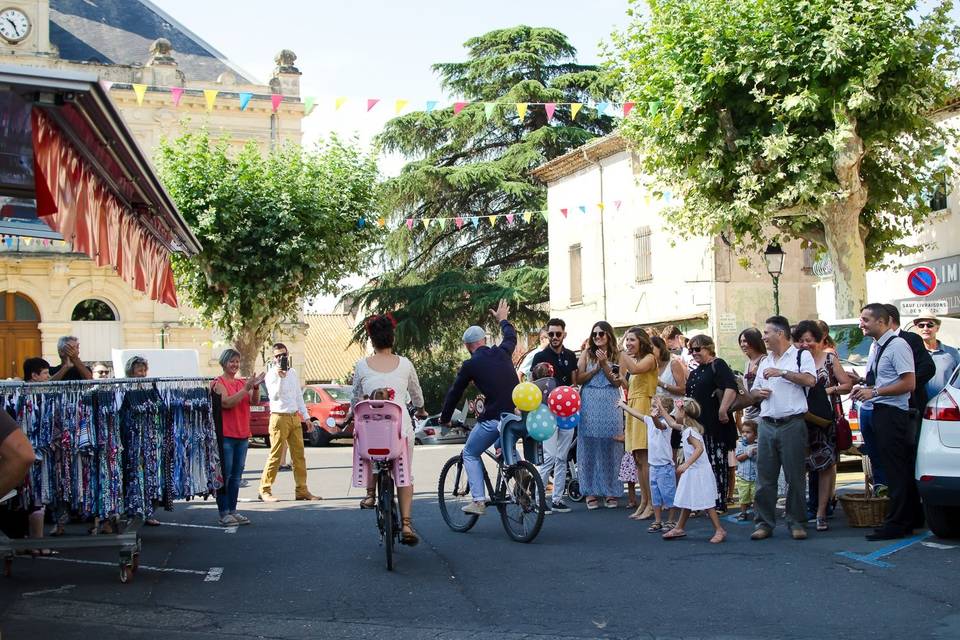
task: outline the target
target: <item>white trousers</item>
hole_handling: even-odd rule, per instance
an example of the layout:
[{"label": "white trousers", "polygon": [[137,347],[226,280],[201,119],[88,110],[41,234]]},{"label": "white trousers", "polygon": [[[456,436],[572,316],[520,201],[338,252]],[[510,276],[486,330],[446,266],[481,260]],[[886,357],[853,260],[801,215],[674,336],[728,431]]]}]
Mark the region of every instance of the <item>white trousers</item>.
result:
[{"label": "white trousers", "polygon": [[565,488],[568,467],[567,458],[574,437],[574,429],[557,429],[554,435],[543,443],[544,462],[538,469],[545,486],[552,471],[554,476],[552,502],[558,502],[562,499]]}]

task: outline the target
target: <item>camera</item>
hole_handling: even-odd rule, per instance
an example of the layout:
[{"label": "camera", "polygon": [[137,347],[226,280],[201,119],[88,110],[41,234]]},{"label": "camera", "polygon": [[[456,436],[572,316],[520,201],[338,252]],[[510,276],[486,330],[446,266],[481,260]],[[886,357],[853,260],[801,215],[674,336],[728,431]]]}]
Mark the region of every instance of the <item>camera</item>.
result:
[{"label": "camera", "polygon": [[620,370],[620,366],[617,364],[613,364],[611,367],[612,373],[615,375],[619,375]]},{"label": "camera", "polygon": [[279,369],[282,371],[286,371],[290,369],[290,360],[288,355],[285,354],[280,357],[279,362]]}]

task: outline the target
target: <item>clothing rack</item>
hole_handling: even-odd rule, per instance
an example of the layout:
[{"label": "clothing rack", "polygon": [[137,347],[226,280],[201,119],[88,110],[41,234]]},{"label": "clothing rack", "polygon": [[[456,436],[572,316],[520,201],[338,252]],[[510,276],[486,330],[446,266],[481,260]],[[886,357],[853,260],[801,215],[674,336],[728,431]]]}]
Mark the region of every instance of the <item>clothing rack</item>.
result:
[{"label": "clothing rack", "polygon": [[138,566],[141,547],[140,528],[158,503],[171,510],[173,499],[197,495],[210,495],[223,481],[212,416],[211,377],[187,377],[156,377],[34,382],[0,381],[1,410],[10,409],[33,444],[39,457],[14,500],[24,506],[46,504],[54,507],[54,514],[74,510],[82,515],[115,518],[116,534],[80,535],[11,540],[0,531],[0,551],[5,575],[10,575],[15,552],[39,548],[54,549],[117,548],[121,582],[129,582]]}]

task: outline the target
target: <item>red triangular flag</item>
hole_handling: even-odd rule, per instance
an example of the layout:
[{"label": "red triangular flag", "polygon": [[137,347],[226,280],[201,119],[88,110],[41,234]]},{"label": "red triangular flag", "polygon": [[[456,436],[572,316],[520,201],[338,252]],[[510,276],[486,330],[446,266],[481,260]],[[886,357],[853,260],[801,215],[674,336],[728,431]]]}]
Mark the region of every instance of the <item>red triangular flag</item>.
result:
[{"label": "red triangular flag", "polygon": [[273,94],[271,97],[272,108],[273,112],[276,112],[283,99],[283,96],[279,94]]},{"label": "red triangular flag", "polygon": [[622,202],[621,200],[615,200],[614,203],[617,210],[619,210],[621,206]]},{"label": "red triangular flag", "polygon": [[635,105],[635,103],[633,102],[625,102],[623,105],[623,116],[626,118]]},{"label": "red triangular flag", "polygon": [[367,112],[371,111],[371,109],[381,100],[379,99],[368,99],[367,102]]},{"label": "red triangular flag", "polygon": [[462,217],[458,216],[455,219],[455,223],[458,230],[462,228],[464,221]]},{"label": "red triangular flag", "polygon": [[506,216],[508,223],[512,225],[514,220],[514,214],[510,213],[512,214],[507,214]]},{"label": "red triangular flag", "polygon": [[456,102],[454,105],[454,112],[455,114],[459,114],[463,109],[463,108],[469,104],[468,102]]},{"label": "red triangular flag", "polygon": [[551,121],[555,111],[556,105],[555,103],[545,103],[544,107],[547,117],[548,122]]},{"label": "red triangular flag", "polygon": [[408,218],[407,220],[406,218],[406,225],[408,229],[408,230],[412,230],[414,225],[414,221],[412,218]]},{"label": "red triangular flag", "polygon": [[182,97],[184,93],[184,89],[180,87],[173,87],[170,89],[173,105],[176,107],[178,107],[181,101]]},{"label": "red triangular flag", "polygon": [[563,216],[566,218],[568,214],[568,210],[569,209],[565,208],[560,209],[560,210]]}]

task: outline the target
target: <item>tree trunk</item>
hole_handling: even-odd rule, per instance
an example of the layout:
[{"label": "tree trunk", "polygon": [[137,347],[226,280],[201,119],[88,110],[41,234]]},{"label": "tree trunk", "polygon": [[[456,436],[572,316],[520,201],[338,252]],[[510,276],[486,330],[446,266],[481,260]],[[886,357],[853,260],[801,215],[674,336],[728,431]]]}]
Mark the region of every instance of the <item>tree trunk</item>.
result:
[{"label": "tree trunk", "polygon": [[861,209],[840,204],[823,217],[826,245],[832,266],[835,290],[836,318],[857,318],[862,307],[866,302],[867,289],[866,282],[865,246],[859,230],[859,217]]},{"label": "tree trunk", "polygon": [[240,371],[242,376],[249,377],[257,372],[257,367],[261,350],[264,340],[258,336],[255,328],[244,328],[237,336],[235,341],[236,349],[241,353],[241,362]]}]

